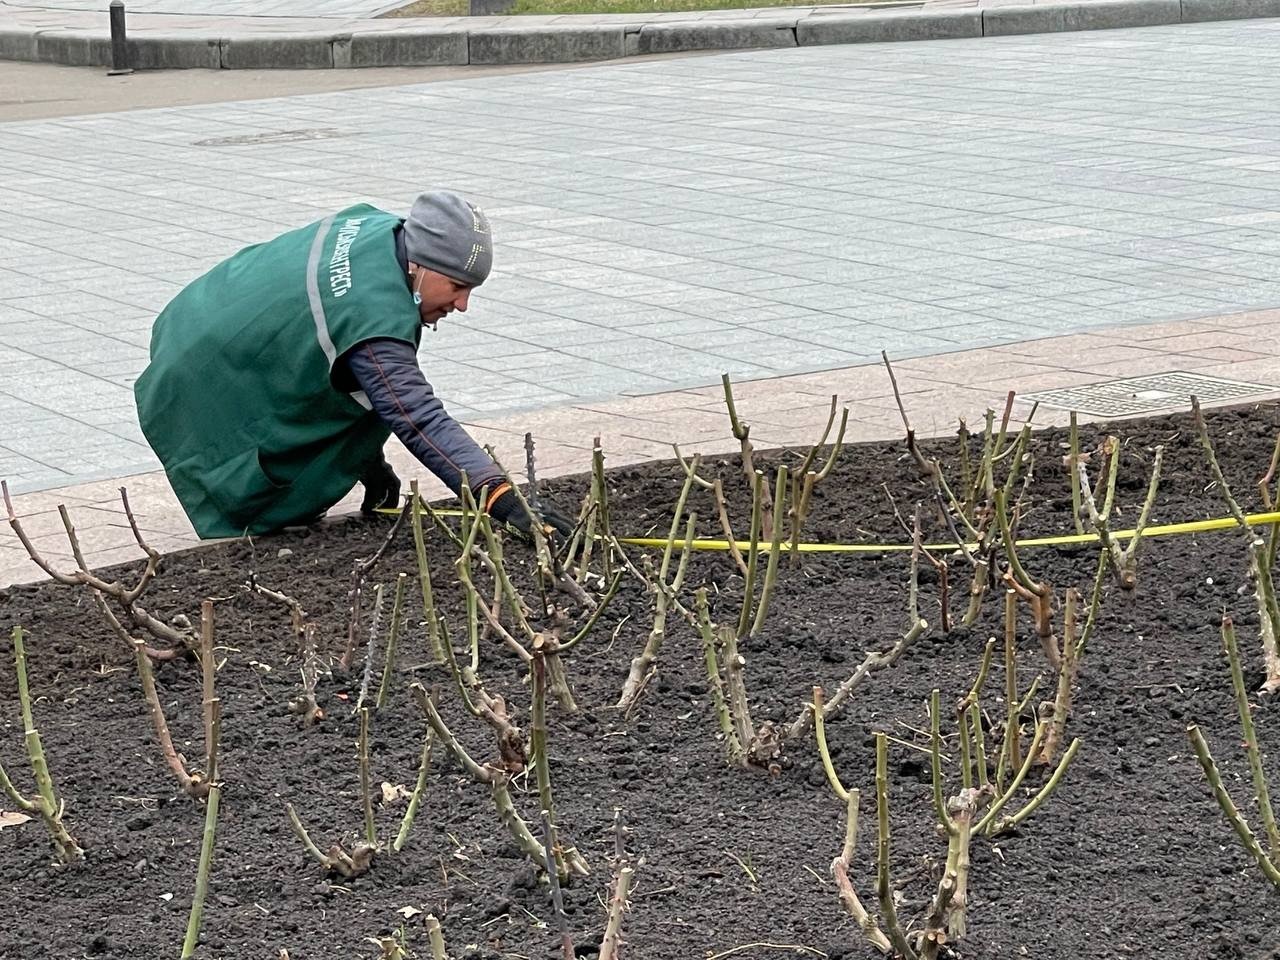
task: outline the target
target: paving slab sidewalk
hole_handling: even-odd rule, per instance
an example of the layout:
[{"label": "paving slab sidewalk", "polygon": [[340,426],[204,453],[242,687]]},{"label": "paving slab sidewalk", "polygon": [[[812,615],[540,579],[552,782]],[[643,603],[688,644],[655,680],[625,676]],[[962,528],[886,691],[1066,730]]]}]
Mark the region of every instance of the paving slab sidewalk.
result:
[{"label": "paving slab sidewalk", "polygon": [[[1273,114],[1280,97],[1280,20],[1002,39],[757,52],[221,104],[0,124],[0,473],[18,493],[157,469],[135,421],[131,385],[144,366],[153,317],[182,285],[234,250],[362,199],[404,211],[418,189],[437,184],[465,191],[490,211],[497,240],[496,273],[474,298],[470,312],[422,339],[423,369],[458,417],[471,422],[524,418],[529,411],[703,386],[720,378],[759,379],[872,363],[883,348],[902,359],[1038,338],[1280,305],[1280,131]],[[1215,345],[1221,361],[1267,352],[1239,337]],[[431,138],[431,118],[462,117],[443,141]],[[1138,362],[1116,352],[1092,362],[1121,368]]]},{"label": "paving slab sidewalk", "polygon": [[[1182,371],[1258,385],[1239,403],[1280,401],[1280,345],[1271,333],[1280,322],[1278,309],[1072,335],[900,361],[894,366],[904,404],[919,437],[952,434],[958,417],[979,425],[987,408],[1002,410],[1008,390],[1024,393],[1146,374]],[[729,429],[720,385],[572,405],[521,416],[490,418],[467,424],[479,441],[492,444],[506,464],[522,464],[524,431],[535,434],[539,474],[545,478],[589,471],[593,438],[599,436],[609,468],[670,457],[675,442],[684,454],[726,454],[738,449]],[[119,487],[126,487],[132,512],[149,545],[163,553],[200,547],[162,472],[119,480],[105,480],[13,497],[14,510],[38,553],[59,570],[71,570],[71,557],[58,507],[66,505],[89,565],[97,567],[137,560],[141,554],[121,505]],[[734,396],[740,415],[752,425],[751,437],[757,448],[809,446],[823,430],[832,393],[849,409],[848,443],[900,437],[903,431],[890,380],[883,365],[868,365],[737,383]],[[46,579],[11,529],[0,529],[0,586]],[[387,454],[406,484],[416,477],[425,496],[436,499],[448,492],[393,440]],[[1066,423],[1069,411],[1041,405],[1034,419],[1040,425]],[[358,490],[336,506],[326,522],[340,522],[358,509]],[[1024,399],[1015,404],[1013,422],[1020,426],[1030,409]],[[1254,346],[1244,356],[1235,347],[1243,338]],[[1099,419],[1085,412],[1082,423]]]},{"label": "paving slab sidewalk", "polygon": [[[665,13],[431,18],[370,18],[383,9],[373,0],[276,0],[262,4],[239,0],[217,5],[211,0],[142,0],[141,11],[128,15],[129,65],[138,68],[339,68],[419,65],[568,63],[677,52],[948,39],[1123,28],[1246,18],[1280,17],[1280,0],[950,0],[811,7],[776,7]],[[104,66],[114,62],[105,10],[84,8],[95,0],[8,0],[0,6],[0,59]]]}]

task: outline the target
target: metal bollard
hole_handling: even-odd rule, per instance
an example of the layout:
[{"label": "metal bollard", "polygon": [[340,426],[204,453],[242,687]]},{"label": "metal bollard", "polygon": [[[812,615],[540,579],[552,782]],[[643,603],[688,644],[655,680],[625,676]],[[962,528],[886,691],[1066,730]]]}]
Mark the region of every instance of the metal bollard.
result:
[{"label": "metal bollard", "polygon": [[133,72],[129,64],[129,56],[126,35],[124,0],[111,0],[109,7],[109,16],[111,40],[111,68],[108,72],[108,76],[128,75]]}]

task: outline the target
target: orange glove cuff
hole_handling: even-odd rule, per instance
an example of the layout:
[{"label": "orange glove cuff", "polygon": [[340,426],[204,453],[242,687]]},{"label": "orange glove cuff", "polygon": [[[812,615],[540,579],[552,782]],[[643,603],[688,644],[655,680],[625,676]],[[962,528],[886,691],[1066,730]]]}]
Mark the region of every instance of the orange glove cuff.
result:
[{"label": "orange glove cuff", "polygon": [[509,482],[503,482],[489,494],[484,506],[485,512],[489,513],[496,502],[500,497],[513,487]]}]

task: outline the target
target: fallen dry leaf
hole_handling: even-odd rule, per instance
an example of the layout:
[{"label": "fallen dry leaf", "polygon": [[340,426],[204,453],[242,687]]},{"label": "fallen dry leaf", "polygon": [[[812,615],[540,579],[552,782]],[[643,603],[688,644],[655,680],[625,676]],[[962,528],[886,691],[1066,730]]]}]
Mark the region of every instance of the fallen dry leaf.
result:
[{"label": "fallen dry leaf", "polygon": [[407,799],[412,795],[403,784],[392,784],[388,782],[381,782],[381,795],[383,805],[391,805]]},{"label": "fallen dry leaf", "polygon": [[23,813],[0,810],[0,829],[20,825],[31,820],[31,817]]}]

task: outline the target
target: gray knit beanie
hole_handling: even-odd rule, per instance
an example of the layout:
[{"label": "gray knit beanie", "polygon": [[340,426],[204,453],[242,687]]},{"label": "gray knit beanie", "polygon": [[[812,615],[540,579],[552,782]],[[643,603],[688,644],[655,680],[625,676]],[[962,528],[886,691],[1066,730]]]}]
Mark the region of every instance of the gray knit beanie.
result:
[{"label": "gray knit beanie", "polygon": [[470,287],[482,284],[490,272],[492,257],[489,222],[485,214],[456,193],[441,190],[422,193],[414,203],[404,226],[406,254],[409,260]]}]

